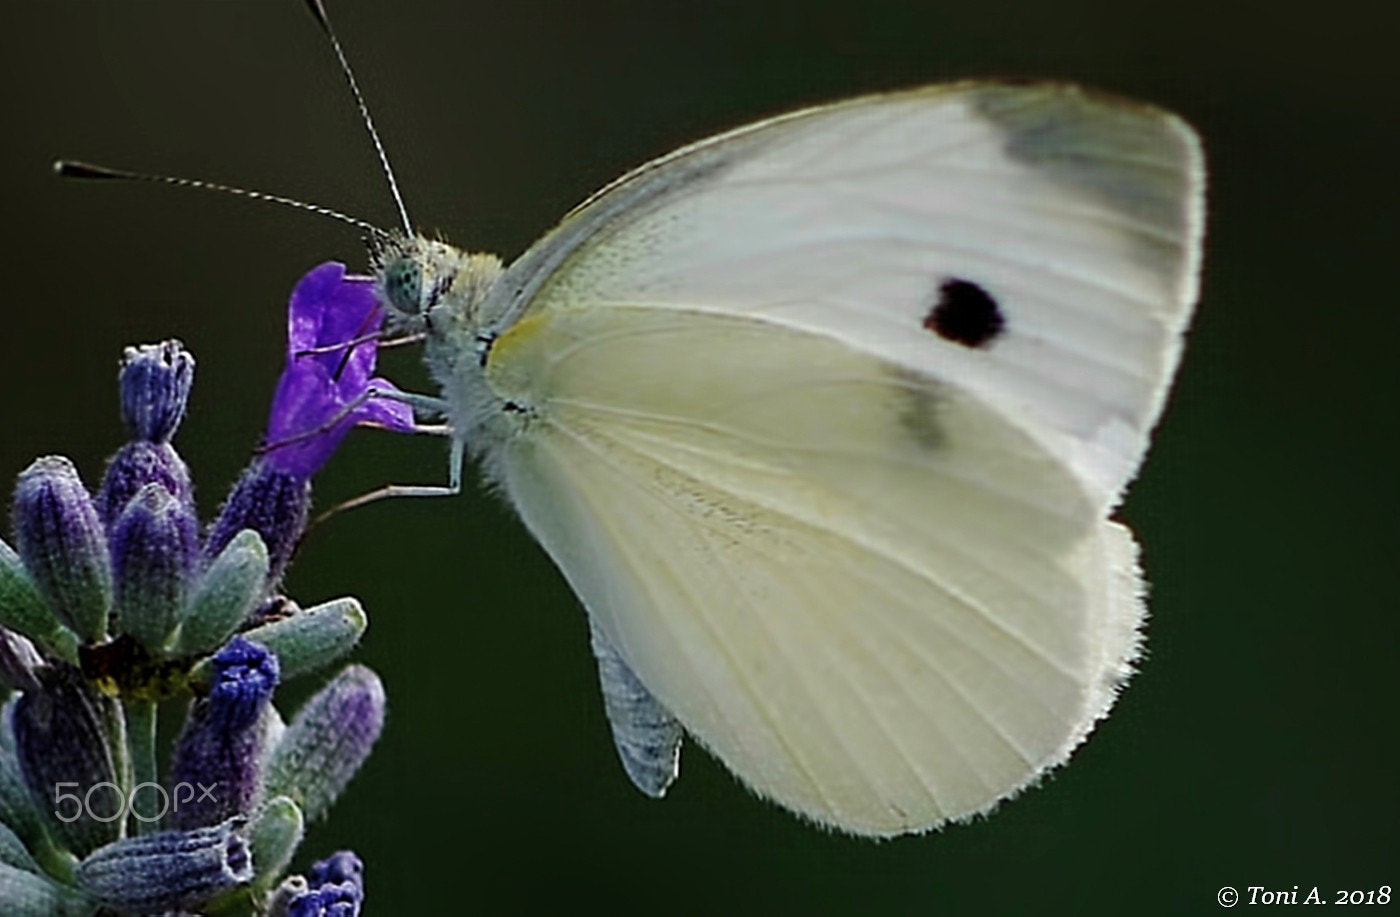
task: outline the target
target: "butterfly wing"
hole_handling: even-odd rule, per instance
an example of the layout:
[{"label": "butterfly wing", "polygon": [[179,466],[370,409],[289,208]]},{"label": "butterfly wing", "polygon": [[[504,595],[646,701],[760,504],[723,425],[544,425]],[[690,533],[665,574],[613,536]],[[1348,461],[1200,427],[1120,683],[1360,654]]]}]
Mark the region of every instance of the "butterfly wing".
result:
[{"label": "butterfly wing", "polygon": [[[1181,338],[1195,299],[1203,228],[1204,173],[1198,140],[1188,126],[1166,112],[1063,85],[962,84],[866,98],[778,117],[687,147],[628,174],[583,204],[512,266],[482,318],[503,329],[534,313],[616,303],[742,315],[838,338],[924,375],[953,380],[1030,430],[1070,462],[1104,508],[1114,505],[1140,462],[1180,354]],[[984,290],[1000,310],[1005,329],[985,346],[971,348],[926,329],[947,283],[960,281]]]},{"label": "butterfly wing", "polygon": [[[1139,462],[1177,358],[1198,259],[1201,170],[1193,135],[1172,117],[1058,87],[963,86],[866,99],[777,119],[685,149],[606,188],[511,268],[488,310],[501,330],[486,367],[488,384],[527,416],[490,456],[490,468],[586,605],[593,623],[650,693],[755,790],[824,824],[876,836],[918,830],[984,810],[1066,757],[1108,707],[1134,653],[1142,611],[1132,538],[1105,515]],[[935,314],[951,282],[969,283],[993,301],[1002,328],[976,344],[940,333]]]}]

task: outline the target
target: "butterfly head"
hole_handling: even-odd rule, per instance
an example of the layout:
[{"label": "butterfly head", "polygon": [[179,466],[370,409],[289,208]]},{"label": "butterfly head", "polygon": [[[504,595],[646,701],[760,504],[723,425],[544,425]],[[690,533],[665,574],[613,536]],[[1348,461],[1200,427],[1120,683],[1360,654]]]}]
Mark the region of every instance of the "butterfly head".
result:
[{"label": "butterfly head", "polygon": [[378,299],[388,311],[395,326],[410,333],[425,332],[430,336],[471,329],[476,325],[480,305],[501,273],[501,261],[494,255],[469,253],[443,242],[420,236],[395,236],[380,244],[372,254]]}]

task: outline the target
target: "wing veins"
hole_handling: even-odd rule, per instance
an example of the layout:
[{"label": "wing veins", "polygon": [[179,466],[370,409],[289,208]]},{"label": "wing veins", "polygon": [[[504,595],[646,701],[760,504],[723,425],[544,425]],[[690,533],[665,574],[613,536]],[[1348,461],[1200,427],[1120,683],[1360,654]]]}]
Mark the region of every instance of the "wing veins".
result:
[{"label": "wing veins", "polygon": [[[787,669],[798,679],[811,706],[825,724],[825,730],[844,751],[846,758],[863,774],[865,786],[879,786],[882,782],[864,768],[860,756],[854,752],[844,734],[830,718],[825,705],[816,701],[822,693],[813,690],[812,683],[800,667],[794,664],[784,651],[785,643],[764,625],[762,614],[757,614],[752,617],[762,629]],[[882,735],[900,753],[902,766],[916,779],[940,813],[948,812],[938,794],[929,783],[923,772],[912,764],[913,758],[897,738],[897,731],[890,729],[885,718],[872,707],[844,670],[837,667],[848,697],[853,699],[873,718],[880,723]],[[830,811],[838,812],[842,809],[821,789],[821,783],[797,754],[796,749],[787,742],[776,724],[776,718],[760,700],[762,694],[746,683],[745,690],[754,700],[756,708],[762,708],[772,734],[788,751],[790,757],[803,771]],[[733,538],[732,532],[717,527],[705,519],[694,519],[677,505],[672,494],[660,487],[647,488],[653,497],[665,503],[676,516],[683,520],[692,520],[694,524],[724,538]],[[627,479],[626,470],[585,437],[561,424],[553,425],[591,451],[601,461],[611,466],[623,479]],[[751,603],[748,590],[739,586],[733,578],[729,564],[715,555],[713,544],[703,539],[704,548],[715,562],[715,568],[728,578],[735,593]],[[985,714],[967,698],[963,690],[933,669],[933,673],[953,690],[975,714],[985,719]],[[858,641],[869,654],[869,644],[838,619],[837,624],[844,633]],[[742,667],[726,652],[730,669],[739,680],[745,681]],[[666,463],[672,472],[698,482],[694,475]],[[613,447],[637,452],[625,443],[605,436]],[[989,792],[993,789],[973,767],[967,768]],[[967,764],[960,749],[945,737],[948,748]],[[713,626],[707,620],[706,624],[716,645],[724,652],[724,644],[716,638]],[[906,814],[882,799],[880,803],[902,818]],[[1014,751],[1025,759],[1024,753],[1003,736]],[[760,550],[757,542],[745,545],[749,550]],[[698,609],[705,606],[692,598],[691,604]],[[772,562],[773,556],[760,551]],[[925,710],[920,704],[913,704],[917,709]],[[993,729],[1000,735],[1000,730],[993,725]],[[905,696],[914,699],[904,690]],[[673,581],[683,582],[672,576]]]},{"label": "wing veins", "polygon": [[[612,436],[594,431],[594,435],[602,436],[615,446],[645,456],[648,460],[664,466],[677,475],[695,480],[707,487],[732,499],[784,517],[799,526],[831,536],[857,550],[888,561],[915,579],[944,594],[968,611],[980,614],[1000,632],[1042,661],[1072,684],[1082,685],[1080,679],[1050,654],[998,619],[977,601],[946,585],[931,578],[899,557],[846,533],[827,528],[816,522],[798,515],[788,506],[756,502],[754,498],[738,494],[682,468],[655,451],[642,452],[634,445]],[[987,659],[989,665],[1016,681],[1015,674]],[[957,548],[939,542],[948,552],[961,555]],[[975,558],[963,555],[971,565],[982,566]],[[556,423],[556,428],[566,429],[565,425]],[[712,523],[702,522],[708,527],[714,528]]]},{"label": "wing veins", "polygon": [[[712,621],[700,614],[699,619],[710,633],[712,642],[725,657],[729,664],[729,669],[742,684],[756,711],[767,722],[770,734],[787,750],[788,757],[803,775],[827,809],[834,812],[839,810],[797,748],[788,742],[782,730],[778,728],[775,714],[764,701],[763,693],[755,690],[745,676],[745,670],[730,654],[724,641],[719,638]],[[625,481],[631,483],[625,469],[618,466],[615,460],[590,441],[564,425],[555,423],[553,428],[568,436]],[[703,609],[705,604],[696,600],[684,580],[668,571],[668,578],[680,586],[679,591],[690,596],[691,607]],[[609,527],[614,544],[628,555],[629,563],[636,566],[636,559],[626,547],[628,542]],[[594,514],[601,525],[608,515],[594,508]],[[822,712],[828,731],[834,736],[838,735]],[[712,698],[712,708],[721,712],[724,707]],[[770,642],[781,651],[781,643],[770,636]],[[730,728],[729,733],[737,737],[741,731]],[[693,680],[703,685],[704,680],[697,678]],[[790,661],[784,662],[794,671]],[[679,636],[670,626],[673,636]],[[650,596],[655,606],[655,596]],[[664,620],[665,615],[656,615]],[[664,554],[659,557],[664,562]]]},{"label": "wing veins", "polygon": [[[609,405],[577,398],[551,398],[552,403],[621,418],[644,421],[726,437],[767,449],[814,454],[828,454],[863,459],[867,457],[862,453],[851,451],[838,451],[819,447],[780,442],[749,433],[744,433],[716,423]],[[972,477],[956,471],[940,469],[939,473],[949,478],[1003,498],[1026,504],[1051,516],[1064,519],[1070,518],[1051,505],[1031,501],[1025,494],[1012,492],[997,486],[987,479]],[[885,456],[890,463],[913,469],[921,469],[926,466],[899,454]],[[768,472],[783,470],[778,466],[759,463],[750,465]],[[714,457],[718,454],[706,452],[707,457]]]},{"label": "wing veins", "polygon": [[[652,452],[641,452],[634,445],[595,430],[593,434],[607,439],[611,446],[633,452],[665,466],[679,476],[692,480],[721,494],[734,501],[780,515],[804,528],[835,536],[856,551],[876,556],[902,569],[914,579],[947,596],[964,610],[984,617],[999,631],[1012,638],[1072,684],[1083,687],[1082,682],[1022,635],[1008,629],[981,604],[932,579],[893,556],[862,542],[798,516],[781,507],[756,502],[750,498],[733,492],[672,463]],[[942,672],[940,665],[920,651],[915,649],[914,654],[930,673],[952,691],[974,715],[978,718],[1032,771],[1038,762],[978,704],[965,686]],[[911,764],[914,759],[897,739],[897,733],[885,726],[886,720],[869,707],[849,680],[843,676],[851,696],[859,698],[863,706],[879,721],[887,738],[904,755],[905,763],[937,805],[938,795],[927,782],[923,773]],[[1052,716],[1058,715],[1039,695],[1007,669],[993,661],[934,621],[932,625],[983,659],[988,665],[1022,688],[1028,698],[1039,704]],[[971,767],[958,745],[946,738],[947,746],[968,766],[967,770],[989,791],[993,789],[983,778],[977,768]],[[837,616],[829,619],[870,652],[870,645]],[[731,539],[733,534],[706,519],[697,519],[696,524]],[[676,506],[670,494],[658,487],[654,492],[666,501],[678,515],[688,519],[682,507]],[[765,549],[763,539],[756,539],[746,547],[766,555],[772,564],[778,560]],[[927,712],[927,708],[905,689],[902,683],[895,681],[914,708]],[[898,637],[888,622],[881,621],[880,625],[886,633]],[[879,586],[878,581],[860,573],[854,573],[865,582]],[[902,647],[918,646],[916,641],[903,639],[898,641]],[[727,565],[721,562],[718,568],[727,570]],[[568,431],[582,441],[587,439]],[[781,641],[773,640],[774,645],[781,646]],[[595,448],[595,454],[604,454]],[[930,718],[931,725],[937,718]]]}]

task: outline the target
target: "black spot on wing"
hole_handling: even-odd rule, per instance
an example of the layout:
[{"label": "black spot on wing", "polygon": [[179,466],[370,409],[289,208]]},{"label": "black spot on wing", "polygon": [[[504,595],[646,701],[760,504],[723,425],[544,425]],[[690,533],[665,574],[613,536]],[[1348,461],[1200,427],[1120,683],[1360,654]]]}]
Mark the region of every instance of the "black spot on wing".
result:
[{"label": "black spot on wing", "polygon": [[975,283],[957,278],[949,278],[940,285],[937,300],[923,320],[922,326],[945,339],[968,347],[979,348],[988,346],[1005,329],[1005,318],[995,299],[983,288]]}]

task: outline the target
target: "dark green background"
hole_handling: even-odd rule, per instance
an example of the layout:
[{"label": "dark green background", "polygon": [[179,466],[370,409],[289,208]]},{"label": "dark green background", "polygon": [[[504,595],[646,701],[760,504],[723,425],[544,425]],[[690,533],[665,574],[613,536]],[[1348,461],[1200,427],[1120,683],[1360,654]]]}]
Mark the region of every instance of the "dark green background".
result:
[{"label": "dark green background", "polygon": [[[302,861],[351,845],[367,860],[372,913],[488,913],[603,906],[617,911],[867,913],[1212,913],[1220,886],[1338,890],[1397,886],[1396,599],[1396,117],[1393,31],[1356,3],[1311,4],[1305,16],[1275,4],[1071,2],[567,3],[332,0],[338,25],[381,126],[416,221],[462,245],[515,255],[581,197],[625,169],[682,143],[780,110],[877,89],[979,75],[1034,75],[1077,80],[1179,110],[1205,135],[1212,182],[1204,294],[1176,391],[1147,466],[1122,512],[1140,534],[1153,587],[1149,659],[1116,709],[1069,766],[991,817],[925,837],[875,844],[824,834],[751,797],[702,752],[692,749],[671,798],[650,803],[622,778],[601,715],[583,619],[566,587],[501,504],[474,491],[453,500],[378,505],[338,518],[309,539],[288,586],[306,604],[346,593],[362,598],[373,622],[359,656],[386,677],[392,715],[377,753],[329,820],[310,832]],[[4,206],[0,474],[8,479],[40,452],[68,453],[92,481],[121,438],[112,381],[122,345],[179,335],[200,359],[192,414],[179,441],[212,512],[258,436],[281,359],[284,298],[301,272],[330,257],[363,264],[353,230],[297,213],[168,189],[61,183],[46,172],[56,154],[242,184],[393,222],[384,185],[322,37],[297,2],[6,2],[0,9],[0,206]],[[357,433],[319,483],[323,504],[386,482],[439,482],[443,472],[440,442]],[[422,374],[407,352],[388,362],[395,378],[422,388]]]}]

